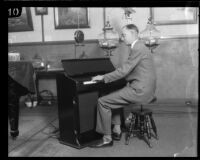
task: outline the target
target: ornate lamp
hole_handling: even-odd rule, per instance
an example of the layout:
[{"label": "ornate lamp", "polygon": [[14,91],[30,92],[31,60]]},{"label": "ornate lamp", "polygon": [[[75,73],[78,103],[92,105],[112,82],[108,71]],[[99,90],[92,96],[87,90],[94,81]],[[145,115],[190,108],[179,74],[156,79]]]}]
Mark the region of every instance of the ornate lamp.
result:
[{"label": "ornate lamp", "polygon": [[113,30],[113,26],[112,28],[109,21],[107,21],[104,28],[103,27],[103,32],[99,34],[99,39],[98,37],[99,45],[107,54],[105,55],[107,56],[111,56],[111,52],[115,49],[116,49],[119,43],[119,36],[117,32]]},{"label": "ornate lamp", "polygon": [[161,35],[160,31],[156,29],[152,21],[152,20],[151,16],[148,20],[148,22],[146,28],[142,31],[140,33],[140,39],[144,40],[145,44],[151,51],[151,53],[153,53],[153,49],[154,49],[159,45],[158,40],[159,40]]}]

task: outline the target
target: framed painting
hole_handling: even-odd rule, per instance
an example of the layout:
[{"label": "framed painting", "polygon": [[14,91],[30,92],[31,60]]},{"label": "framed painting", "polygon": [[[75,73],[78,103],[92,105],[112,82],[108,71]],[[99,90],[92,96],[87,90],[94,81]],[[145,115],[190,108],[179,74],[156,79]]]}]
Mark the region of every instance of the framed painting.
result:
[{"label": "framed painting", "polygon": [[185,24],[193,24],[197,23],[197,8],[195,7],[156,7],[154,8],[150,8],[150,14],[154,23],[157,25],[168,25]]},{"label": "framed painting", "polygon": [[82,8],[78,7],[74,8],[70,7],[71,8],[67,8],[57,7],[59,8],[54,8],[54,17],[55,29],[67,29],[84,28],[89,28],[88,8]]},{"label": "framed painting", "polygon": [[35,7],[35,11],[36,15],[47,15],[48,14],[48,10],[47,7]]},{"label": "framed painting", "polygon": [[22,7],[22,12],[21,16],[12,18],[8,18],[8,31],[11,32],[18,32],[29,31],[33,31],[33,25],[32,20],[31,11],[29,7]]}]

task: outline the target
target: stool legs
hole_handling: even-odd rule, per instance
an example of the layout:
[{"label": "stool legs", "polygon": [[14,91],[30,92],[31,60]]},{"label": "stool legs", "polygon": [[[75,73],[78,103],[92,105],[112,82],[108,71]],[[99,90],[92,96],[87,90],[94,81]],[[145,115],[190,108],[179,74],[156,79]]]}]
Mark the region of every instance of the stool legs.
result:
[{"label": "stool legs", "polygon": [[152,128],[155,134],[157,140],[157,131],[154,120],[153,121],[152,113],[150,114],[145,114],[142,112],[138,113],[140,114],[136,113],[130,113],[132,114],[132,118],[130,119],[130,123],[128,127],[128,132],[126,134],[125,144],[128,146],[131,135],[136,135],[141,139],[142,139],[147,143],[150,148],[152,148],[152,146],[149,140],[150,138],[151,140],[151,130]]},{"label": "stool legs", "polygon": [[[146,120],[148,121],[148,120],[144,114],[140,114],[142,115],[139,115],[140,122],[140,126],[139,131],[140,131],[139,138],[144,140],[149,146],[151,148],[152,147],[149,141],[149,136],[148,132],[149,128],[148,128]],[[146,135],[147,133],[147,137]]]},{"label": "stool legs", "polygon": [[135,117],[136,119],[135,115],[132,114],[132,116],[130,120],[130,123],[128,127],[128,131],[125,138],[126,138],[125,143],[127,146],[129,144],[129,140],[132,133],[133,135],[133,131],[135,126]]},{"label": "stool legs", "polygon": [[152,128],[155,134],[155,138],[158,139],[157,130],[154,120],[152,116],[152,114],[150,114],[149,117],[151,122]]},{"label": "stool legs", "polygon": [[142,139],[147,143],[150,148],[152,148],[152,146],[147,136],[143,135]]},{"label": "stool legs", "polygon": [[151,127],[149,119],[149,116],[147,114],[145,117],[145,121],[147,134],[148,139],[151,139],[151,128],[149,127]]},{"label": "stool legs", "polygon": [[141,139],[144,135],[144,115],[142,113],[139,118],[140,120],[140,133]]}]

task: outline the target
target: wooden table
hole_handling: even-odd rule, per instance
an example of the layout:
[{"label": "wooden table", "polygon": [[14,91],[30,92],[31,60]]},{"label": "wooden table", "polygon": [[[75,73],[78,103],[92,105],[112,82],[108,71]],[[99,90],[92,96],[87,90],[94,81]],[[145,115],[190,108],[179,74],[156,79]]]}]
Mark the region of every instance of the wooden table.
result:
[{"label": "wooden table", "polygon": [[[35,79],[36,84],[36,88],[37,98],[38,104],[42,104],[40,103],[44,102],[46,103],[43,97],[42,98],[42,93],[46,92],[46,93],[52,97],[53,97],[53,94],[50,92],[52,91],[46,90],[39,91],[39,80],[44,79],[56,79],[56,75],[59,73],[64,73],[64,72],[63,68],[54,68],[56,69],[42,70],[35,70],[36,76],[36,81]],[[52,99],[49,100],[52,101]]]}]

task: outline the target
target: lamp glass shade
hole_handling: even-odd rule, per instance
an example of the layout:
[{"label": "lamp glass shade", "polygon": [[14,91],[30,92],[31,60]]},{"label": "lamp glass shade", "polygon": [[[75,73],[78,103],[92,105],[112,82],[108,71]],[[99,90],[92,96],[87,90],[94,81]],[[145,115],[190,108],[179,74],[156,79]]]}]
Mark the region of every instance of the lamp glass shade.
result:
[{"label": "lamp glass shade", "polygon": [[145,44],[153,45],[157,44],[159,39],[160,39],[161,34],[159,30],[157,30],[153,24],[149,22],[144,30],[140,32],[140,38],[145,41]]},{"label": "lamp glass shade", "polygon": [[107,22],[104,28],[103,27],[103,32],[99,34],[98,39],[99,42],[99,46],[104,49],[113,49],[117,47],[119,43],[119,36],[117,32],[113,30],[113,29],[110,24],[108,20]]}]

